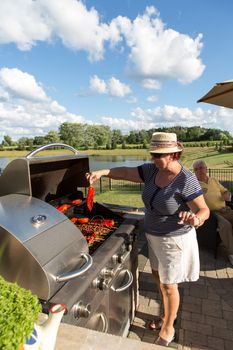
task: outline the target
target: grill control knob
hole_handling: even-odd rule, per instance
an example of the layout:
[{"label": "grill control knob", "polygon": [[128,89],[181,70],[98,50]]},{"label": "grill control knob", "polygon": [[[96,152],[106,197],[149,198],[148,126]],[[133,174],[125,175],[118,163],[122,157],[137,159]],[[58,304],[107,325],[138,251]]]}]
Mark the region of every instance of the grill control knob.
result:
[{"label": "grill control knob", "polygon": [[114,269],[110,268],[105,268],[101,270],[101,275],[105,277],[114,277]]},{"label": "grill control knob", "polygon": [[93,285],[96,289],[97,288],[101,290],[105,290],[108,289],[108,284],[106,280],[102,278],[97,277],[94,281],[93,279]]},{"label": "grill control knob", "polygon": [[85,304],[81,301],[80,301],[74,305],[72,309],[72,310],[74,317],[75,318],[79,318],[83,317],[84,318],[88,318],[91,312],[91,305],[89,303]]},{"label": "grill control knob", "polygon": [[122,263],[123,262],[122,257],[122,255],[120,254],[114,254],[112,257],[112,261],[115,263]]}]

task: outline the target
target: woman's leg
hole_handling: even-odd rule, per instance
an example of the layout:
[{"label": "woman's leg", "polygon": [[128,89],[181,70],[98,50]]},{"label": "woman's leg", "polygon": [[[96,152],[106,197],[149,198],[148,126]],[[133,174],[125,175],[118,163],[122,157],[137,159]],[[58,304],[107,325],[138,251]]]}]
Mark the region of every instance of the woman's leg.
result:
[{"label": "woman's leg", "polygon": [[163,299],[164,309],[164,321],[161,330],[159,334],[161,338],[170,342],[173,337],[175,332],[174,327],[174,322],[177,316],[180,300],[179,292],[178,288],[178,284],[166,284],[160,283],[160,287]]}]

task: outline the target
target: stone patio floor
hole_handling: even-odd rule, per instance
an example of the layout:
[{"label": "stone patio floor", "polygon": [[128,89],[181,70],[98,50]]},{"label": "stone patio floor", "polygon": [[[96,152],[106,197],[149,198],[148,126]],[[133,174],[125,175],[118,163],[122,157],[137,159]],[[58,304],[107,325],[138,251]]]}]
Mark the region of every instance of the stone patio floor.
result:
[{"label": "stone patio floor", "polygon": [[[184,283],[180,285],[181,302],[176,325],[176,341],[171,343],[170,347],[180,350],[201,350],[205,349],[218,350],[233,350],[233,269],[228,261],[224,247],[220,245],[217,259],[215,259],[212,251],[200,250],[200,258],[201,266],[200,279],[196,282],[188,283]],[[128,338],[139,340],[143,342],[154,344],[158,336],[158,332],[152,331],[148,329],[148,322],[156,316],[161,315],[161,306],[160,297],[152,277],[150,265],[148,260],[147,247],[143,231],[138,235],[139,261],[139,306],[129,333]]]}]

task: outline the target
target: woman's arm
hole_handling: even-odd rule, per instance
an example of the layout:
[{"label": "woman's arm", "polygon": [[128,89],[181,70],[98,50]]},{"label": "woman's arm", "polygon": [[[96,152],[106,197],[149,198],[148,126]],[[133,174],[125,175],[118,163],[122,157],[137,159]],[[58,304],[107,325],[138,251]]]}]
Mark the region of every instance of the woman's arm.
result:
[{"label": "woman's arm", "polygon": [[181,220],[177,223],[181,224],[186,224],[191,225],[197,227],[201,226],[209,217],[210,213],[209,209],[205,202],[203,195],[200,195],[191,201],[186,203],[187,204],[191,211],[184,211],[179,213],[179,216]]},{"label": "woman's arm", "polygon": [[92,184],[103,176],[115,179],[125,180],[135,182],[142,182],[142,180],[139,175],[138,168],[136,167],[115,167],[117,168],[107,169],[103,169],[91,172],[86,174],[86,178],[89,180],[90,184]]}]

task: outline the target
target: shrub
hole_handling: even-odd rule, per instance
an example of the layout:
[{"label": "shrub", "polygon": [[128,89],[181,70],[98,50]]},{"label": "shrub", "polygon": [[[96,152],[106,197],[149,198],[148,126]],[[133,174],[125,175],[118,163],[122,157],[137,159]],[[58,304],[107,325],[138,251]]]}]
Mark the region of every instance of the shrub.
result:
[{"label": "shrub", "polygon": [[34,327],[34,323],[38,318],[39,313],[41,310],[41,306],[38,301],[37,297],[31,293],[31,291],[25,289],[20,287],[15,283],[11,283],[6,281],[0,276],[0,348],[2,350],[13,350],[18,349],[20,345],[25,343],[26,339],[31,333]]}]

